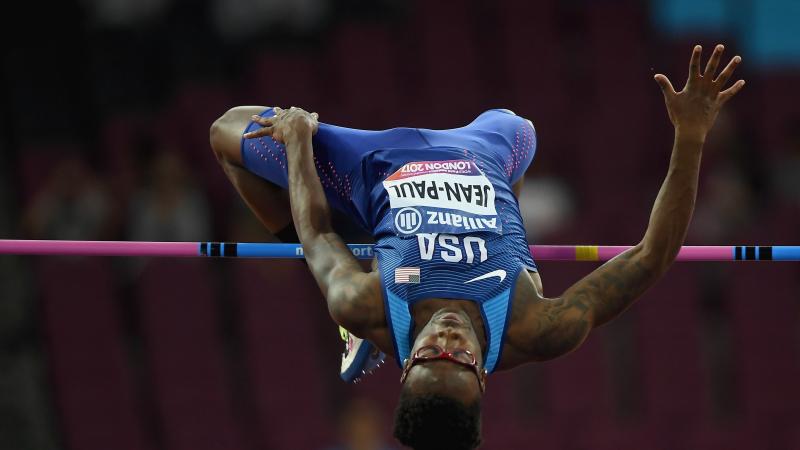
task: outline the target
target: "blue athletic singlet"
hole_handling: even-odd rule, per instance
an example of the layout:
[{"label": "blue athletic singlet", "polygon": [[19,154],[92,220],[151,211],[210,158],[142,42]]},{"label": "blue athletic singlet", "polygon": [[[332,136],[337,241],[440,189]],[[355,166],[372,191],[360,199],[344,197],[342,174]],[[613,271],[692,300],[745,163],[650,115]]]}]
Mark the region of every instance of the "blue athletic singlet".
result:
[{"label": "blue athletic singlet", "polygon": [[[355,130],[322,123],[313,139],[314,158],[320,180],[331,205],[347,214],[376,238],[375,250],[382,281],[387,321],[394,339],[396,359],[399,365],[410,353],[414,325],[411,310],[414,303],[429,298],[469,299],[480,306],[487,335],[487,347],[483,363],[490,374],[499,362],[517,277],[521,270],[537,270],[529,252],[518,204],[510,187],[524,174],[536,150],[535,131],[531,123],[507,110],[498,109],[485,112],[465,127],[447,130],[400,128],[378,131]],[[285,147],[270,138],[242,139],[242,159],[248,170],[284,188],[288,186]],[[261,115],[268,118],[275,114],[269,109]],[[246,131],[257,129],[259,125],[251,123]]]}]

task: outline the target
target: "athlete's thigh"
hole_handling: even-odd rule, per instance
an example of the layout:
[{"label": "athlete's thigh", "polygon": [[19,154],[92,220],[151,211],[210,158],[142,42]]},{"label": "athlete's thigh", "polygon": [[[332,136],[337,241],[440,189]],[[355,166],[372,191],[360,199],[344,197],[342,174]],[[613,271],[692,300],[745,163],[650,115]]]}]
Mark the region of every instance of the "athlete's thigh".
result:
[{"label": "athlete's thigh", "polygon": [[251,117],[254,115],[259,115],[269,108],[265,106],[238,106],[229,110],[212,125],[210,136],[211,145],[218,157],[236,165],[243,166],[241,151],[241,145],[242,135],[247,127],[252,121]]},{"label": "athlete's thigh", "polygon": [[279,232],[292,222],[288,192],[272,180],[258,175],[245,166],[241,152],[242,135],[245,130],[252,122],[251,117],[262,113],[269,108],[260,106],[242,106],[233,108],[215,121],[211,128],[210,135],[210,143],[226,175],[248,206],[271,233],[275,234]]}]

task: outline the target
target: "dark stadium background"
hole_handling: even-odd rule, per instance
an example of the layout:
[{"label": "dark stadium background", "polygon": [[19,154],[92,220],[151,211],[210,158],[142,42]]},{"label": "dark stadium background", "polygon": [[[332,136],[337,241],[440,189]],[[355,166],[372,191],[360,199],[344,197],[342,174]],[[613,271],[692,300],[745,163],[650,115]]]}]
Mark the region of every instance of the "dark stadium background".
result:
[{"label": "dark stadium background", "polygon": [[[230,107],[243,104],[301,106],[319,113],[323,122],[370,129],[409,126],[445,128],[463,125],[487,108],[506,107],[534,122],[540,143],[521,202],[532,244],[634,244],[641,236],[668,161],[672,131],[653,75],[661,71],[682,87],[692,43],[727,45],[727,58],[741,53],[747,85],[721,115],[706,148],[699,201],[687,244],[800,244],[800,112],[797,105],[800,71],[799,4],[792,0],[399,1],[395,0],[85,0],[80,2],[8,3],[0,20],[0,236],[10,238],[255,241],[269,239],[229,186],[208,145],[208,125]],[[0,449],[74,450],[341,449],[397,448],[390,435],[392,410],[398,393],[398,370],[391,362],[361,384],[348,387],[337,378],[340,338],[306,269],[300,262],[30,257],[0,257]],[[793,263],[679,263],[623,317],[595,332],[581,349],[558,360],[490,377],[483,414],[485,449],[800,449],[800,266]],[[591,263],[540,262],[546,294],[554,296],[595,266]],[[357,230],[341,226],[350,242],[366,240]]]}]

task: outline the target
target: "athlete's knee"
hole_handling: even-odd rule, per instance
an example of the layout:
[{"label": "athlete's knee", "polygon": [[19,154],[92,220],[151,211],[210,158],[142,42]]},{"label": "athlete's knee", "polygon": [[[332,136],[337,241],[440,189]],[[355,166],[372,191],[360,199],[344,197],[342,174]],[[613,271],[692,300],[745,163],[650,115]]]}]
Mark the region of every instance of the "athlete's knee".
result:
[{"label": "athlete's knee", "polygon": [[241,157],[240,152],[242,135],[250,122],[253,115],[262,113],[266,108],[261,106],[238,106],[230,109],[212,123],[209,133],[210,143],[213,151],[220,163],[230,163],[236,165],[241,165]]},{"label": "athlete's knee", "polygon": [[232,161],[234,156],[230,150],[237,147],[232,144],[233,134],[231,129],[234,125],[233,119],[236,115],[236,110],[241,107],[236,107],[227,111],[212,123],[209,132],[209,139],[212,150],[217,159],[221,163]]}]

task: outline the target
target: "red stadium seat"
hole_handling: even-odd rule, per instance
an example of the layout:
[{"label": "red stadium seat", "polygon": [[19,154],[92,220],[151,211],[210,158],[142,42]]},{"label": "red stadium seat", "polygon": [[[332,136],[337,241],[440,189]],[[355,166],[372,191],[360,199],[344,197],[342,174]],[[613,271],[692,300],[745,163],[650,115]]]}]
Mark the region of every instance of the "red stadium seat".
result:
[{"label": "red stadium seat", "polygon": [[[648,58],[645,45],[648,30],[646,26],[645,9],[635,7],[631,1],[598,1],[581,8],[581,14],[586,22],[586,43],[595,68],[592,73],[598,88],[606,88],[612,95],[617,88],[625,88],[624,92],[617,92],[619,96],[626,99],[637,100],[637,91],[632,91],[631,88],[641,89],[648,86],[659,93],[658,88],[652,80],[651,69],[647,64]],[[632,87],[629,82],[635,83]]]},{"label": "red stadium seat", "polygon": [[567,420],[578,417],[589,418],[610,416],[612,412],[610,395],[605,374],[605,360],[602,347],[603,332],[595,330],[583,345],[574,352],[547,363],[546,369],[547,375],[548,394],[554,415],[561,420]]},{"label": "red stadium seat", "polygon": [[81,155],[77,148],[70,146],[30,146],[21,148],[19,155],[19,165],[17,171],[17,176],[21,183],[19,190],[23,202],[27,202],[33,199],[47,183],[57,165],[69,156]]},{"label": "red stadium seat", "polygon": [[361,129],[383,129],[406,124],[398,121],[405,113],[413,117],[413,112],[401,104],[398,58],[396,42],[385,26],[374,24],[367,25],[357,24],[349,24],[337,30],[333,38],[331,51],[326,57],[338,83],[338,105],[324,118],[325,122]]},{"label": "red stadium seat", "polygon": [[751,244],[761,244],[772,243],[776,245],[796,245],[800,240],[800,217],[795,206],[790,204],[776,204],[773,211],[770,212],[766,221],[758,223],[760,229],[765,229],[765,236],[763,241],[750,241]]},{"label": "red stadium seat", "polygon": [[666,276],[641,299],[635,307],[639,329],[638,347],[642,364],[642,379],[644,398],[645,422],[659,440],[672,442],[675,448],[685,448],[688,431],[709,415],[708,406],[707,378],[703,371],[699,310],[700,301],[694,267],[676,265],[672,267]]},{"label": "red stadium seat", "polygon": [[701,339],[699,310],[701,306],[694,267],[674,265],[661,281],[640,299],[636,307],[640,336],[638,341],[643,365],[643,377],[646,405],[652,419],[658,421],[661,416],[681,416],[689,420],[697,419],[705,413],[704,375],[702,371]]},{"label": "red stadium seat", "polygon": [[500,423],[506,424],[510,423],[513,424],[519,414],[519,396],[522,391],[517,384],[517,373],[507,372],[499,372],[490,376],[487,382],[487,393],[483,400],[482,408],[483,414],[488,418],[492,418],[488,421],[487,426]]},{"label": "red stadium seat", "polygon": [[[779,151],[788,151],[785,147],[787,135],[790,126],[796,125],[798,119],[797,108],[791,97],[785,93],[793,91],[797,85],[798,79],[797,75],[793,73],[772,73],[774,74],[763,75],[751,84],[749,76],[747,89],[756,89],[758,91],[747,96],[737,96],[736,102],[743,100],[737,97],[752,97],[755,104],[752,105],[753,114],[752,116],[761,130],[761,138],[764,142],[758,153],[767,157],[775,154]],[[748,55],[743,55],[745,59]]]},{"label": "red stadium seat", "polygon": [[744,416],[750,426],[756,429],[758,436],[774,436],[784,425],[797,422],[800,417],[800,390],[797,386],[797,381],[800,377],[800,349],[797,345],[797,331],[800,320],[800,305],[797,294],[799,288],[797,267],[789,263],[742,263],[730,272],[727,294],[730,298],[735,345],[736,371],[741,389]]},{"label": "red stadium seat", "polygon": [[692,440],[683,448],[702,450],[722,450],[741,449],[774,448],[778,449],[787,448],[793,449],[797,447],[773,446],[768,443],[773,438],[757,436],[752,429],[740,423],[735,422],[724,426],[707,426],[703,428],[695,430],[692,436]]},{"label": "red stadium seat", "polygon": [[147,347],[156,405],[161,417],[165,448],[170,450],[235,449],[244,448],[242,433],[236,422],[229,389],[230,383],[227,374],[214,297],[217,287],[209,281],[211,274],[207,261],[161,260],[149,260],[139,279],[139,299],[142,317],[142,330]]},{"label": "red stadium seat", "polygon": [[[322,368],[314,355],[318,352],[319,338],[313,319],[325,310],[324,302],[306,267],[300,261],[281,261],[269,263],[236,262],[233,290],[239,303],[241,329],[245,347],[245,359],[251,381],[258,439],[267,448],[292,448],[305,449],[318,448],[332,439],[325,382],[338,383],[338,367]],[[302,428],[296,425],[302,417]]]},{"label": "red stadium seat", "polygon": [[[605,426],[612,421],[614,411],[609,376],[608,360],[604,347],[606,327],[593,331],[580,348],[569,354],[542,364],[544,390],[549,418],[544,426],[572,442],[581,439],[594,426],[600,424]],[[558,263],[558,267],[552,264],[540,266],[546,296],[557,296],[594,268],[583,263]],[[583,424],[578,431],[574,429],[575,422]]]},{"label": "red stadium seat", "polygon": [[499,35],[496,49],[502,56],[501,64],[497,69],[509,83],[498,94],[498,100],[503,100],[501,106],[510,109],[532,121],[550,149],[556,141],[553,136],[559,136],[558,140],[569,139],[569,134],[560,132],[571,121],[567,114],[570,99],[567,93],[563,41],[557,29],[557,2],[551,0],[534,2],[517,0],[501,0],[496,3],[498,11],[498,25],[495,30]]},{"label": "red stadium seat", "polygon": [[[123,198],[129,197],[136,186],[138,173],[138,164],[142,162],[136,159],[145,156],[136,153],[142,150],[137,145],[137,141],[141,138],[148,126],[147,120],[132,114],[126,114],[108,118],[103,127],[100,138],[104,163],[109,175],[108,180],[114,190]],[[155,148],[149,150],[157,152]]]},{"label": "red stadium seat", "polygon": [[644,26],[643,10],[626,1],[594,2],[581,9],[581,16],[586,22],[585,55],[588,72],[582,80],[585,85],[580,95],[583,106],[574,109],[588,112],[578,120],[585,127],[579,147],[598,156],[581,158],[583,176],[594,186],[604,184],[618,192],[630,190],[639,193],[632,187],[643,184],[641,173],[649,167],[658,166],[666,170],[672,140],[668,137],[662,141],[654,140],[652,129],[661,123],[669,123],[661,94],[652,77],[654,73],[650,66],[645,47],[646,30]]},{"label": "red stadium seat", "polygon": [[262,53],[253,55],[247,72],[236,96],[237,104],[290,107],[295,106],[309,108],[320,113],[321,118],[324,122],[328,106],[320,103],[323,98],[322,94],[336,88],[330,85],[329,77],[318,55],[310,52],[297,51],[291,52],[266,51]]},{"label": "red stadium seat", "polygon": [[500,372],[490,377],[482,407],[484,440],[487,444],[487,448],[525,448],[533,443],[539,448],[557,448],[561,435],[552,425],[550,414],[550,397],[543,379],[545,374],[544,366],[536,364],[529,364],[510,371]]},{"label": "red stadium seat", "polygon": [[607,424],[602,421],[588,425],[588,429],[569,438],[566,448],[579,448],[589,450],[616,450],[620,449],[675,448],[686,449],[680,445],[675,445],[671,439],[666,439],[653,433],[650,429],[641,426],[637,423],[626,423],[609,418]]},{"label": "red stadium seat", "polygon": [[418,54],[412,55],[416,71],[415,76],[419,81],[419,88],[414,91],[419,102],[414,108],[418,122],[412,126],[431,128],[450,128],[464,125],[475,118],[481,112],[482,94],[479,72],[481,61],[475,51],[479,35],[477,24],[477,17],[472,14],[473,9],[466,6],[464,0],[443,0],[432,2],[416,2],[417,13],[414,17],[406,36],[418,45]]},{"label": "red stadium seat", "polygon": [[37,277],[41,289],[42,313],[53,380],[55,399],[64,436],[64,445],[69,448],[85,450],[143,450],[155,448],[153,440],[141,420],[141,405],[136,398],[137,390],[124,345],[123,333],[118,319],[120,315],[112,285],[112,277],[106,259],[47,258],[36,261]]},{"label": "red stadium seat", "polygon": [[[168,107],[157,118],[154,124],[154,134],[159,144],[180,153],[184,160],[188,162],[198,183],[202,181],[202,185],[213,205],[223,210],[229,200],[232,189],[228,180],[212,152],[208,139],[210,127],[215,120],[235,105],[232,97],[226,88],[220,85],[198,84],[184,84]],[[250,101],[258,104],[257,98]]]},{"label": "red stadium seat", "polygon": [[557,430],[547,428],[537,423],[524,424],[516,423],[505,423],[483,412],[483,439],[484,445],[479,448],[490,450],[501,449],[526,449],[531,448],[539,450],[554,450],[563,448],[564,435]]}]

